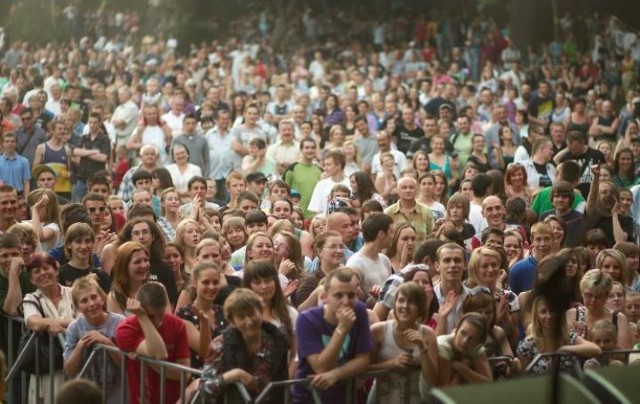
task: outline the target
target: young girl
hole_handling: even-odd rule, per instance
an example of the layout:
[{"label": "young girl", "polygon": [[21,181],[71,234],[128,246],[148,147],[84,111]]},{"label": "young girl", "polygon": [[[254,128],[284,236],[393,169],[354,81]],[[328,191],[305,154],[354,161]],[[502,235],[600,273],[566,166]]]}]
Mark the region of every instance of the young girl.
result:
[{"label": "young girl", "polygon": [[393,272],[397,272],[413,261],[413,253],[416,247],[416,238],[417,234],[414,227],[408,222],[395,224],[394,228],[393,239],[391,245],[387,250],[385,254],[390,259]]},{"label": "young girl", "polygon": [[395,177],[394,170],[396,164],[394,156],[390,153],[383,153],[380,157],[382,171],[377,174],[375,182],[375,186],[378,193],[384,198],[388,205],[393,204],[397,194],[397,178]]},{"label": "young girl", "polygon": [[584,363],[584,369],[594,369],[607,366],[620,366],[624,365],[621,361],[617,360],[611,355],[607,355],[608,352],[615,350],[618,338],[616,327],[609,320],[599,320],[592,325],[589,333],[591,342],[597,345],[603,353],[597,357],[589,359]]},{"label": "young girl", "polygon": [[238,217],[234,217],[224,221],[221,229],[221,233],[226,239],[231,246],[232,252],[238,250],[244,246],[247,240],[248,236],[246,232],[244,219]]},{"label": "young girl", "polygon": [[[64,368],[70,378],[75,378],[84,365],[88,361],[93,349],[94,344],[102,344],[115,347],[114,339],[117,326],[126,318],[122,315],[104,310],[105,303],[107,298],[105,293],[92,276],[86,276],[76,280],[71,289],[72,300],[79,315],[67,328],[64,351]],[[119,372],[121,359],[119,355],[98,355],[92,362],[89,373],[86,377],[98,384],[105,387],[107,394],[106,404],[118,404],[122,381]],[[106,364],[102,363],[106,358]],[[106,374],[102,373],[106,370]]]},{"label": "young girl", "polygon": [[493,381],[490,367],[484,347],[489,331],[488,325],[484,316],[478,313],[467,313],[461,317],[453,333],[437,336],[438,348],[438,372],[437,385],[445,387],[465,384],[487,382]]},{"label": "young girl", "polygon": [[28,194],[27,201],[31,209],[31,224],[39,238],[42,250],[47,251],[51,249],[59,247],[62,243],[60,226],[59,221],[59,210],[57,197],[53,191],[46,189],[36,189]]},{"label": "young girl", "polygon": [[195,368],[201,368],[203,364],[203,359],[207,354],[210,342],[224,331],[228,325],[222,307],[214,302],[220,290],[222,276],[219,268],[214,262],[200,262],[195,267],[192,274],[192,280],[189,289],[190,299],[193,303],[179,309],[176,314],[182,319],[186,326],[190,349],[192,354],[191,366]]},{"label": "young girl", "polygon": [[95,237],[94,232],[91,226],[85,223],[73,223],[66,231],[64,249],[69,261],[60,267],[59,278],[59,282],[63,285],[70,287],[76,279],[92,274],[95,275],[100,286],[105,293],[110,290],[111,283],[111,279],[103,270],[95,268],[92,264],[92,253],[95,242]]},{"label": "young girl", "polygon": [[181,292],[189,283],[190,276],[184,269],[184,253],[181,247],[172,242],[166,244],[165,248],[164,257],[165,262],[171,267],[176,285],[176,289]]},{"label": "young girl", "polygon": [[194,219],[185,219],[181,221],[176,230],[175,242],[183,249],[185,257],[185,270],[190,273],[195,265],[196,259],[195,249],[202,237],[200,226]]},{"label": "young girl", "polygon": [[436,178],[433,173],[424,173],[419,179],[420,193],[418,201],[430,208],[435,222],[445,216],[445,206],[441,203],[435,200],[434,193]]}]

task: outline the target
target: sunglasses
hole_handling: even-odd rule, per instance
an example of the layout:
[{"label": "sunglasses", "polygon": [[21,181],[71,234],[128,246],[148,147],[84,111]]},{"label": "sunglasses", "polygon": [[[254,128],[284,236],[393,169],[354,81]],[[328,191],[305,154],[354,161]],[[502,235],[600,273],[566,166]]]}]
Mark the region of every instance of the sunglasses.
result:
[{"label": "sunglasses", "polygon": [[102,207],[94,207],[88,208],[88,211],[91,213],[95,213],[96,211],[100,211],[98,212],[102,213],[106,211],[106,207],[104,206],[100,206]]}]

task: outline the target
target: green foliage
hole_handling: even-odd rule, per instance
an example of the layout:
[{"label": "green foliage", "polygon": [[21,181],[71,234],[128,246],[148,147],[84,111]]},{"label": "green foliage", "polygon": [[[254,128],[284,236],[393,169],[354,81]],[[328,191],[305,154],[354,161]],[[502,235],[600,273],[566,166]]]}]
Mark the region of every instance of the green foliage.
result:
[{"label": "green foliage", "polygon": [[21,40],[26,41],[32,44],[42,44],[66,38],[70,35],[69,29],[65,25],[60,16],[52,15],[49,1],[22,1],[17,2],[6,19],[5,30],[11,40]]}]

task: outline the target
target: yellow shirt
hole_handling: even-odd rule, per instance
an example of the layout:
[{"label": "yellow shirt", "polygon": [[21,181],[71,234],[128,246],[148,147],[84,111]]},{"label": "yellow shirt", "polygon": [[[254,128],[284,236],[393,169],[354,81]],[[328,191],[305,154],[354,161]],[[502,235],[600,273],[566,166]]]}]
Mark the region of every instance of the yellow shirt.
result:
[{"label": "yellow shirt", "polygon": [[393,218],[394,223],[401,223],[408,222],[415,228],[417,235],[417,242],[419,243],[423,242],[428,234],[430,234],[433,228],[433,216],[431,211],[427,206],[416,201],[415,205],[408,217],[400,210],[400,201],[394,204],[385,209],[385,213]]}]

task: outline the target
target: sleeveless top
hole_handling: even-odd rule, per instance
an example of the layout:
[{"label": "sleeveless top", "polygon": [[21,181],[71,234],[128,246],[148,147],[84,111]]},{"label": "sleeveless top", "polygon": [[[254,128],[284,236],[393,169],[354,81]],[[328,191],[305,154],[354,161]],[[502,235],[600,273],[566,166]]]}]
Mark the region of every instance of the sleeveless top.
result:
[{"label": "sleeveless top", "polygon": [[570,118],[570,122],[567,129],[567,132],[574,130],[577,130],[585,134],[587,134],[589,129],[589,124],[588,122],[582,123],[577,123],[573,122],[572,118]]},{"label": "sleeveless top", "polygon": [[[586,314],[587,314],[585,306],[582,305],[576,308],[576,319],[575,319],[577,323],[583,326],[581,332],[577,334],[584,339],[590,339],[589,332],[586,322]],[[618,311],[614,311],[612,314],[611,322],[614,326],[617,331],[618,329]]]},{"label": "sleeveless top", "polygon": [[447,178],[451,178],[450,162],[450,158],[449,155],[445,155],[445,162],[443,167],[440,166],[434,163],[430,160],[429,163],[429,170],[432,171],[442,171],[445,175]]},{"label": "sleeveless top", "polygon": [[[377,391],[378,402],[399,403],[405,402],[405,380],[401,375],[392,373],[387,376],[377,377],[374,387],[371,391],[367,403],[372,404],[375,402],[376,392]],[[395,321],[386,321],[384,324],[384,339],[377,358],[378,362],[382,362],[396,357],[408,351],[399,347],[396,342],[393,334]],[[410,403],[420,403],[419,380],[421,373],[420,367],[411,371],[410,394]],[[413,358],[414,365],[420,364],[420,354],[417,348],[410,351]]]},{"label": "sleeveless top", "polygon": [[71,192],[71,183],[69,178],[68,159],[66,148],[64,146],[59,150],[55,150],[50,147],[47,142],[45,142],[43,155],[42,164],[48,164],[54,171],[56,175],[56,184],[54,188],[54,192],[59,193],[67,193]]},{"label": "sleeveless top", "polygon": [[[604,126],[607,127],[611,127],[611,126],[616,118],[612,117],[608,118],[598,117],[597,120],[598,125]],[[594,138],[595,141],[599,141],[603,140],[611,142],[615,142],[616,140],[616,134],[612,134],[614,135],[601,135]]]}]

